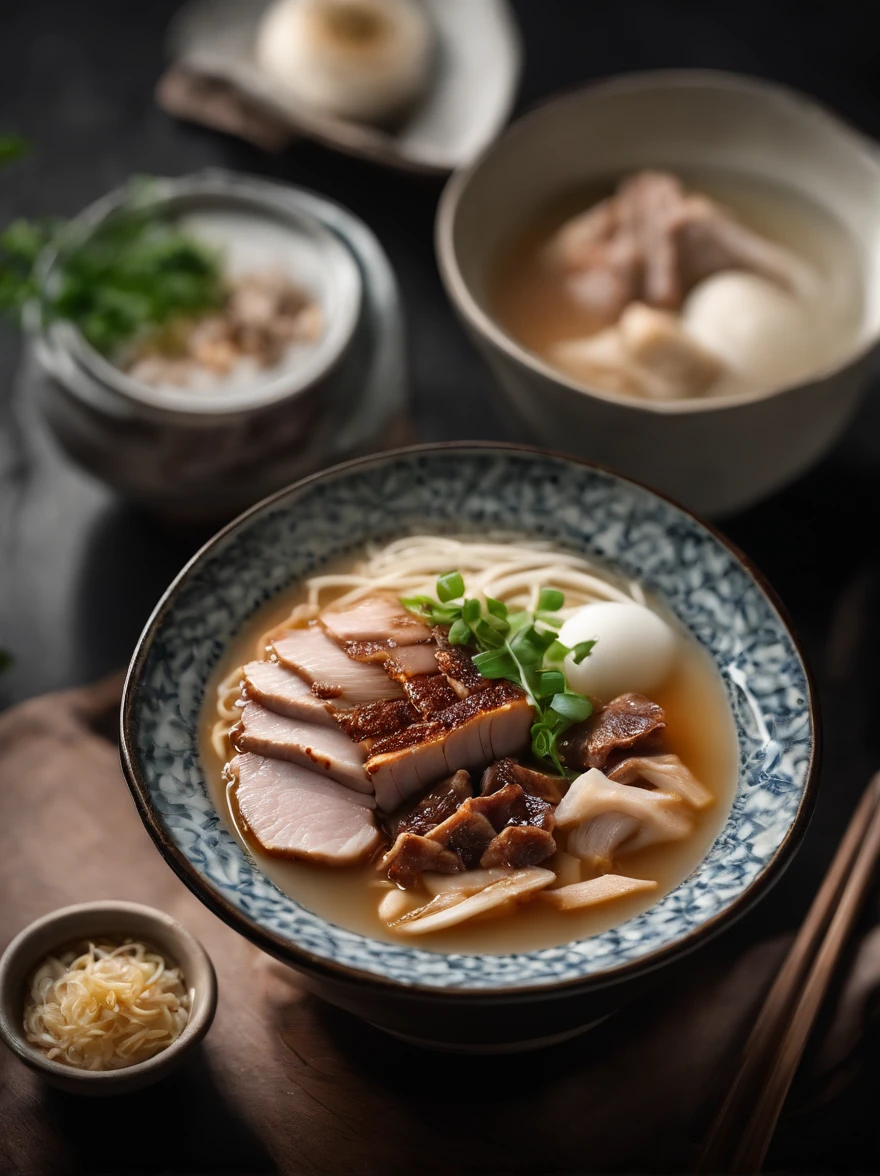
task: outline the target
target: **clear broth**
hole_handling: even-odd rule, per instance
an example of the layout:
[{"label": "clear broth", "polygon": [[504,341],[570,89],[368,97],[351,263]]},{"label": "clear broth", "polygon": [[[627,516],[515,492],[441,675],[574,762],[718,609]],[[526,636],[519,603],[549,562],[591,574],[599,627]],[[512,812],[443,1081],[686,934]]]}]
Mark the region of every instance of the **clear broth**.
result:
[{"label": "clear broth", "polygon": [[[702,192],[731,209],[742,222],[770,240],[782,244],[811,264],[824,282],[826,326],[823,366],[829,367],[843,359],[859,339],[863,312],[862,277],[855,243],[841,225],[821,207],[801,195],[767,181],[719,171],[707,172],[675,171],[689,189]],[[501,326],[521,344],[549,362],[551,349],[559,342],[595,334],[595,324],[558,274],[543,263],[543,251],[553,235],[566,220],[598,203],[616,189],[616,181],[606,181],[570,192],[551,202],[501,250],[488,283],[488,307]]]},{"label": "clear broth", "polygon": [[211,732],[216,719],[216,688],[233,670],[256,656],[262,635],[283,624],[301,597],[293,596],[265,608],[251,620],[219,664],[207,689],[200,731],[201,754],[211,798],[224,821],[261,870],[283,892],[327,921],[376,939],[437,951],[500,954],[529,951],[583,939],[622,923],[650,907],[693,872],[706,855],[727,819],[735,791],[738,769],[738,749],[735,727],[721,680],[709,656],[694,639],[680,630],[680,653],[674,673],[654,697],[667,714],[667,745],[715,796],[715,804],[695,817],[694,832],[683,842],[656,845],[636,853],[621,854],[616,865],[627,875],[658,880],[658,890],[618,900],[584,912],[560,912],[537,900],[503,917],[461,925],[444,932],[420,936],[397,935],[380,921],[376,908],[383,892],[375,887],[377,876],[374,863],[351,868],[333,868],[268,855],[240,833],[223,778],[224,764],[211,745]]}]

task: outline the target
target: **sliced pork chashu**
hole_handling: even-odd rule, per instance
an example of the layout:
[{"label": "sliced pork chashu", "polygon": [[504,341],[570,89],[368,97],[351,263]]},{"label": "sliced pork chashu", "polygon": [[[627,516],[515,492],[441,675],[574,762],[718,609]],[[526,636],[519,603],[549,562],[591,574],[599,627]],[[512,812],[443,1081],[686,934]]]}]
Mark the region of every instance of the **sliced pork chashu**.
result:
[{"label": "sliced pork chashu", "polygon": [[303,719],[315,723],[329,725],[334,723],[334,714],[329,705],[313,693],[309,684],[299,675],[276,662],[264,661],[253,661],[244,666],[242,673],[246,699],[256,702],[270,711],[293,718]]},{"label": "sliced pork chashu", "polygon": [[312,626],[290,630],[274,642],[273,648],[281,662],[301,675],[309,684],[315,694],[337,706],[349,707],[388,698],[399,698],[404,695],[401,686],[387,675],[380,665],[355,660],[347,655],[320,627]]},{"label": "sliced pork chashu", "polygon": [[279,856],[301,858],[328,865],[349,866],[364,860],[377,847],[380,837],[372,812],[373,798],[358,794],[298,764],[247,753],[236,756],[231,765],[237,780],[234,790],[234,799],[247,832],[267,853]]},{"label": "sliced pork chashu", "polygon": [[393,812],[410,797],[460,770],[480,770],[492,761],[521,751],[527,744],[532,723],[532,709],[523,693],[509,682],[497,682],[433,716],[373,745],[365,769],[374,786],[379,807],[386,812]]},{"label": "sliced pork chashu", "polygon": [[373,788],[364,770],[365,753],[362,747],[350,739],[340,729],[276,714],[253,702],[248,702],[243,709],[241,719],[231,733],[233,744],[239,751],[256,753],[265,757],[293,762],[325,775],[358,792],[371,793]]},{"label": "sliced pork chashu", "polygon": [[389,642],[397,646],[405,646],[428,641],[431,635],[427,627],[409,613],[397,602],[389,598],[377,596],[366,598],[341,609],[328,609],[321,615],[320,622],[331,636],[339,642]]}]

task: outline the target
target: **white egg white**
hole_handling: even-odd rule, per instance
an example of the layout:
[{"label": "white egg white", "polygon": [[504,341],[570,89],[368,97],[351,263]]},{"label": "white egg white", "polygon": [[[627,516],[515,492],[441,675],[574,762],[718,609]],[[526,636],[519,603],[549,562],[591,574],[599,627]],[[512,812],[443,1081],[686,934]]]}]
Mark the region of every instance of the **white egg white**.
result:
[{"label": "white egg white", "polygon": [[649,695],[661,686],[672,670],[676,658],[678,639],[672,627],[651,610],[636,603],[609,601],[585,605],[565,621],[559,633],[559,640],[569,648],[590,640],[597,642],[592,652],[577,665],[570,654],[564,661],[564,673],[571,689],[606,703],[622,693],[633,692]]}]

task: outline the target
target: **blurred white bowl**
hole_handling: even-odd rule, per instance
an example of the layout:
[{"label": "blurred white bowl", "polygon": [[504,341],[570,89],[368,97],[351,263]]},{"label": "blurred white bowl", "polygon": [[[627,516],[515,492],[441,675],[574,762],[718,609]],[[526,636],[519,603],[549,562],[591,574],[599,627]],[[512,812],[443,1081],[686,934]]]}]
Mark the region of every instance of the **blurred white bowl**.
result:
[{"label": "blurred white bowl", "polygon": [[[701,513],[718,517],[748,506],[790,482],[821,457],[853,416],[880,337],[880,155],[875,146],[811,100],[779,86],[740,76],[708,71],[666,71],[628,76],[593,85],[548,102],[514,124],[472,167],[455,175],[445,189],[438,212],[437,241],[440,268],[450,296],[498,378],[503,411],[517,437],[595,460],[647,483]],[[553,199],[573,189],[646,167],[727,171],[769,182],[803,195],[835,218],[857,245],[863,292],[862,320],[850,350],[837,365],[804,383],[758,397],[740,395],[662,403],[643,402],[580,385],[519,344],[496,323],[486,301],[488,278],[502,246]]]}]

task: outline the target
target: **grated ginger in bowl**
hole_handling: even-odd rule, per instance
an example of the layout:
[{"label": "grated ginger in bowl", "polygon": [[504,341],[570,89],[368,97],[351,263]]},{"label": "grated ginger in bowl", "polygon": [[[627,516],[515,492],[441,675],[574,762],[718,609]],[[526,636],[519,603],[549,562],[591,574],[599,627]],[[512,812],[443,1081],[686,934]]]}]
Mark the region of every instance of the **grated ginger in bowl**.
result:
[{"label": "grated ginger in bowl", "polygon": [[24,1026],[28,1042],[44,1050],[48,1058],[77,1068],[96,1071],[120,1069],[146,1060],[170,1046],[180,1035],[188,1022],[191,1001],[179,968],[170,966],[161,954],[141,942],[128,940],[118,945],[102,942],[48,957],[34,972],[29,982],[24,1013]]}]

